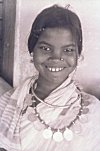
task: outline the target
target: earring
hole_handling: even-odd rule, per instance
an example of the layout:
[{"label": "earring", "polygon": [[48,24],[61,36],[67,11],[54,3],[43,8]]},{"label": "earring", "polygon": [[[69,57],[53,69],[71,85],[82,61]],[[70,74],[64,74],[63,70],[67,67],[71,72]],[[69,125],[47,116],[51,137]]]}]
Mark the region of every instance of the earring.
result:
[{"label": "earring", "polygon": [[59,59],[62,61],[64,61],[64,59],[62,58]]},{"label": "earring", "polygon": [[34,61],[33,56],[33,52],[31,52],[30,55],[31,56],[30,63],[33,63]]}]

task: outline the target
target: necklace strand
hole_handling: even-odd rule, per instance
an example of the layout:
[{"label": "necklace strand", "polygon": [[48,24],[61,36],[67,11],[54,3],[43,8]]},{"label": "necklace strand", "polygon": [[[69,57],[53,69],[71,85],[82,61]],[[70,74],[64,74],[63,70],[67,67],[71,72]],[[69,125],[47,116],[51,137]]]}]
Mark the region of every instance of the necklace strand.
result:
[{"label": "necklace strand", "polygon": [[[79,118],[80,120],[81,115],[84,114],[88,114],[86,113],[90,110],[88,108],[84,108],[85,104],[84,105],[82,94],[79,88],[77,88],[77,89],[79,93],[78,92],[78,97],[74,102],[69,105],[60,106],[58,105],[53,105],[46,102],[37,97],[35,93],[33,92],[35,91],[30,91],[32,92],[31,94],[32,98],[31,96],[32,103],[33,104],[29,105],[31,107],[33,107],[35,114],[32,116],[36,116],[40,122],[41,123],[43,124],[45,128],[44,127],[43,133],[43,137],[47,139],[51,139],[51,137],[54,141],[59,142],[63,140],[64,139],[68,141],[71,141],[73,137],[73,132],[70,128],[74,125],[75,125],[76,122]],[[37,110],[36,106],[36,102],[37,100],[42,103],[50,107],[59,108],[65,109],[65,108],[69,109],[71,106],[72,105],[78,100],[80,100],[80,102],[79,107],[80,107],[78,112],[76,116],[69,124],[70,125],[67,125],[62,128],[55,128],[46,123],[41,117]],[[23,114],[24,113],[25,113],[28,107],[29,106],[27,106],[23,111],[22,116]],[[34,120],[33,121],[34,123]]]},{"label": "necklace strand", "polygon": [[60,107],[58,108],[64,108],[62,109],[67,108],[75,103],[80,97],[78,94],[78,98],[73,102],[69,105],[61,105],[63,106],[50,104],[47,102],[46,102],[43,100],[37,97],[35,93],[32,94],[33,96],[34,97],[40,102],[50,107],[56,108]]},{"label": "necklace strand", "polygon": [[[79,112],[78,113],[73,121],[71,121],[71,123],[67,126],[65,127],[70,128],[81,115],[83,110],[83,106],[84,106],[82,102],[82,96],[80,94],[81,99]],[[33,101],[31,106],[33,107],[37,117],[39,118],[40,122],[44,124],[46,127],[50,127],[49,125],[44,122],[44,121],[40,116],[35,106],[35,102]],[[52,130],[55,131],[57,131],[57,129],[55,129],[51,127]],[[64,128],[58,130],[62,131],[63,131]]]},{"label": "necklace strand", "polygon": [[40,115],[37,110],[35,106],[35,103],[37,103],[33,100],[31,107],[33,107],[35,112],[36,117],[37,117],[41,124],[42,123],[45,127],[45,129],[43,131],[43,136],[45,139],[49,139],[53,138],[54,141],[59,142],[63,140],[64,139],[68,141],[71,141],[73,137],[73,133],[72,130],[69,129],[74,125],[75,125],[76,119],[77,121],[80,117],[83,111],[83,107],[84,107],[83,103],[82,94],[80,94],[81,99],[79,112],[78,113],[75,118],[71,121],[69,125],[65,126],[62,128],[54,128],[47,124],[40,116]]},{"label": "necklace strand", "polygon": [[[35,93],[34,90],[35,87],[36,89],[36,82],[31,86],[31,90],[33,98],[35,97],[38,101],[50,107],[59,108],[57,107],[62,108],[64,108],[62,109],[67,108],[72,105],[79,99],[80,95],[78,95],[78,98],[73,102],[69,105],[61,105],[63,106],[51,104],[47,102],[46,102],[38,97]],[[71,98],[70,99],[71,101]]]}]

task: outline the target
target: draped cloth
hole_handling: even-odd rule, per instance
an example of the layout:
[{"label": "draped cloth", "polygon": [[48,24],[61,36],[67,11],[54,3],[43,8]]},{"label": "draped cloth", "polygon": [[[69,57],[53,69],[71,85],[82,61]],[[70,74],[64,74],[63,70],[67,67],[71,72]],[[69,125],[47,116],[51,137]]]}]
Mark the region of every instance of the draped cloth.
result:
[{"label": "draped cloth", "polygon": [[[74,126],[70,127],[75,133],[74,132],[74,137],[72,141],[66,141],[65,139],[59,143],[54,141],[51,137],[51,139],[45,139],[43,136],[44,125],[36,118],[34,116],[34,110],[32,107],[28,106],[26,113],[22,115],[22,110],[28,105],[24,102],[26,97],[29,92],[31,86],[35,82],[36,78],[37,77],[30,77],[20,86],[15,90],[12,89],[3,95],[0,100],[0,147],[5,149],[8,151],[42,151],[40,150],[47,151],[67,151],[65,150],[74,151],[99,151],[100,149],[99,145],[100,141],[100,106],[100,102],[95,97],[90,95],[83,92],[82,93],[84,101],[89,101],[89,105],[88,106],[89,111],[86,115],[82,115],[84,116],[83,121],[81,121],[77,120]],[[56,128],[62,128],[70,124],[71,121],[75,118],[78,113],[80,105],[81,97],[80,99],[79,94],[76,86],[73,81],[72,83],[70,76],[69,78],[62,83],[62,84],[49,94],[49,95],[44,101],[50,104],[59,106],[63,106],[65,105],[69,107],[64,108],[54,107],[50,107],[43,103],[39,103],[36,108],[42,119],[50,126]],[[30,115],[33,120],[29,120]],[[85,123],[84,121],[85,118]]]}]

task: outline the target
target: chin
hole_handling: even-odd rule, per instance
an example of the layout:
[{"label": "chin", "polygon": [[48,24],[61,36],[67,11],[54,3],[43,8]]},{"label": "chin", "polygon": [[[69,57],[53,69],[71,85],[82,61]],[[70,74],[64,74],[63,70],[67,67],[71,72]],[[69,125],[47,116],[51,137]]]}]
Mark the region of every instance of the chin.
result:
[{"label": "chin", "polygon": [[69,76],[62,78],[61,76],[59,77],[55,77],[50,80],[50,82],[57,84],[60,84],[64,82],[68,77]]}]

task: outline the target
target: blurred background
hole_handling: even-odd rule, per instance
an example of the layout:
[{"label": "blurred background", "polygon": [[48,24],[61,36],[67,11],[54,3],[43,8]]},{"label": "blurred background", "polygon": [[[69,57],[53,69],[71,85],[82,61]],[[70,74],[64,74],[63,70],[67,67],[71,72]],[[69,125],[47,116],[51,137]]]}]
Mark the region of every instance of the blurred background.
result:
[{"label": "blurred background", "polygon": [[84,58],[79,64],[76,75],[76,79],[80,82],[86,92],[88,92],[94,95],[100,99],[100,49],[100,14],[100,1],[98,0],[36,0],[0,0],[0,6],[1,18],[0,23],[1,33],[2,41],[1,39],[0,62],[0,67],[1,77],[6,80],[9,84],[15,87],[19,85],[24,79],[36,73],[36,71],[33,65],[30,61],[31,58],[28,52],[27,45],[27,40],[30,32],[31,26],[34,20],[34,19],[41,10],[45,8],[54,4],[57,4],[66,7],[66,5],[71,4],[70,9],[75,12],[77,13],[77,14],[80,18],[82,24],[83,34],[83,54]]}]

